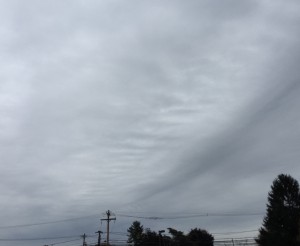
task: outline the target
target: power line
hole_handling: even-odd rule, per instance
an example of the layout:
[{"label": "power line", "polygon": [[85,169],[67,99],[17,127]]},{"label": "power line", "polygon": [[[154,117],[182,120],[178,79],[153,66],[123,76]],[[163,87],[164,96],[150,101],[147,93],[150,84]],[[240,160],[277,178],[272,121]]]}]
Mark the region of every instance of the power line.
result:
[{"label": "power line", "polygon": [[51,245],[64,244],[65,243],[72,242],[80,240],[79,238],[77,239],[75,239],[61,242],[51,243]]},{"label": "power line", "polygon": [[[71,240],[53,243],[51,245],[61,244],[71,242],[80,240],[80,236],[76,235],[78,236],[68,236],[50,237],[31,238],[0,238],[0,241],[31,241],[50,240],[67,238],[77,238]],[[233,238],[220,238],[215,240],[215,242],[221,242],[226,241],[230,239],[237,240],[252,240],[255,238],[251,237],[235,237]],[[229,232],[219,233],[211,233],[214,234],[221,234],[240,233],[249,232],[258,231],[256,230],[250,230],[246,231]],[[113,242],[116,241],[124,241],[121,239],[114,239]],[[112,234],[117,234],[122,232],[116,232]]]},{"label": "power line", "polygon": [[[142,219],[156,220],[179,219],[193,218],[202,217],[209,217],[236,216],[258,216],[266,214],[264,213],[206,213],[186,215],[174,216],[141,216],[126,214],[118,213],[117,215],[121,217],[135,218]],[[97,217],[99,215],[93,214],[95,215],[91,215],[80,217],[78,217],[60,220],[50,221],[41,222],[25,224],[10,225],[4,226],[0,226],[0,229],[6,229],[22,227],[27,227],[44,225],[60,223],[69,222],[76,220],[78,220]]]},{"label": "power line", "polygon": [[190,215],[172,216],[141,216],[122,214],[116,214],[121,217],[136,218],[140,219],[159,220],[163,220],[182,219],[190,218],[205,217],[220,217],[243,216],[260,216],[264,214],[265,213],[208,213],[204,214],[196,214]]},{"label": "power line", "polygon": [[83,219],[90,218],[97,216],[98,215],[90,215],[88,216],[73,218],[66,219],[53,221],[41,222],[34,223],[28,224],[22,224],[12,225],[4,226],[0,226],[0,229],[7,229],[11,228],[26,227],[37,226],[51,224],[67,222],[77,220]]},{"label": "power line", "polygon": [[227,232],[222,232],[212,233],[210,234],[217,235],[224,235],[237,234],[251,232],[256,232],[259,230],[257,229],[253,230],[249,230],[243,231]]},{"label": "power line", "polygon": [[[0,241],[31,241],[48,240],[61,239],[66,238],[79,238],[79,236],[61,236],[59,237],[48,237],[32,238],[0,238]],[[77,240],[79,239],[75,239]]]},{"label": "power line", "polygon": [[251,240],[255,240],[255,237],[233,237],[229,238],[220,238],[213,241],[216,242],[221,242],[231,240],[238,241]]}]

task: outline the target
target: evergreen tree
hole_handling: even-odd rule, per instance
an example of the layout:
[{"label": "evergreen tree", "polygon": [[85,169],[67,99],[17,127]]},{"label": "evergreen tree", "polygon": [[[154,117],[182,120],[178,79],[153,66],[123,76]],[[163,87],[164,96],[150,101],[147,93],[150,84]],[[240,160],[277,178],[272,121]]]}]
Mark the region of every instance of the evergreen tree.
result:
[{"label": "evergreen tree", "polygon": [[297,181],[289,175],[281,174],[272,182],[271,190],[268,195],[267,214],[263,221],[263,227],[259,231],[259,235],[256,241],[260,246],[299,246],[300,244],[297,240],[299,232],[300,206],[300,202],[299,185]]},{"label": "evergreen tree", "polygon": [[144,236],[144,231],[143,227],[139,221],[134,221],[130,227],[129,227],[127,231],[128,233],[128,243],[133,243],[134,246],[137,246],[142,245],[143,240]]}]

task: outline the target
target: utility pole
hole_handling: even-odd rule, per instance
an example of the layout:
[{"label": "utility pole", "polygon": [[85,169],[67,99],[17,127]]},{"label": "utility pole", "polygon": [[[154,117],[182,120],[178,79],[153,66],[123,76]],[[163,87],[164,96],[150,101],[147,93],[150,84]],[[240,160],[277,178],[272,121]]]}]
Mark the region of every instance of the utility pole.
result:
[{"label": "utility pole", "polygon": [[86,246],[86,240],[85,242],[86,236],[85,232],[81,237],[83,238],[83,246]]},{"label": "utility pole", "polygon": [[98,234],[98,246],[100,246],[101,242],[101,235],[102,231],[98,230],[100,231],[94,232]]},{"label": "utility pole", "polygon": [[114,220],[115,222],[116,218],[116,217],[111,218],[111,216],[114,216],[109,209],[106,213],[107,218],[105,219],[101,219],[101,221],[106,221],[107,223],[107,238],[106,242],[108,246],[109,244],[109,224],[111,220]]}]

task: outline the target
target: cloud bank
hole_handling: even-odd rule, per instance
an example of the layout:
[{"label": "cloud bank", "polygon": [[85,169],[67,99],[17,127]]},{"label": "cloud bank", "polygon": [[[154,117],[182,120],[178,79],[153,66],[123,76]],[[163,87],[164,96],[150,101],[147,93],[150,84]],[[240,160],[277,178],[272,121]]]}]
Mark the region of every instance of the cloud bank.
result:
[{"label": "cloud bank", "polygon": [[[278,173],[289,173],[299,180],[299,91],[299,20],[299,2],[263,1],[188,1],[147,2],[143,1],[77,1],[12,1],[3,3],[1,11],[0,104],[1,208],[1,226],[27,224],[97,215],[72,221],[35,227],[17,227],[18,236],[9,228],[2,228],[0,238],[28,238],[89,233],[98,228],[103,211],[110,209],[119,214],[150,216],[157,215],[165,216],[195,213],[264,213],[268,189]],[[195,226],[206,228],[212,232],[252,230],[261,225],[263,215],[254,216],[216,217],[155,221],[143,220],[144,225],[156,229],[173,227],[186,231]],[[118,217],[114,230],[125,232],[134,218]],[[41,245],[40,241],[29,241],[27,245]],[[14,241],[6,245],[15,245]]]}]

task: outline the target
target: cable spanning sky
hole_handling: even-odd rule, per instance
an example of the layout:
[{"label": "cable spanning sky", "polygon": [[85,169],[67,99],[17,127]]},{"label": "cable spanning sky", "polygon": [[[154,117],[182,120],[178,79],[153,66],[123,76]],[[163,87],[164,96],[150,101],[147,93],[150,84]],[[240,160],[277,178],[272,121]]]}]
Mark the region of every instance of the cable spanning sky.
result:
[{"label": "cable spanning sky", "polygon": [[[112,225],[112,232],[125,232],[135,218],[155,231],[170,227],[187,232],[196,227],[219,233],[246,231],[231,237],[253,237],[262,223],[268,192],[275,177],[281,173],[289,174],[300,181],[300,109],[300,74],[299,70],[300,58],[300,2],[296,0],[283,1],[275,0],[223,0],[155,1],[133,0],[45,0],[1,1],[0,16],[0,173],[0,239],[19,238],[48,238],[87,234],[106,228],[100,220],[109,208],[118,218]],[[23,245],[41,245],[64,241],[60,239],[54,242],[24,241]],[[240,216],[194,216],[205,215],[237,214]],[[18,245],[18,242],[9,241],[6,246]],[[173,219],[146,219],[150,217]],[[112,234],[112,239],[119,240],[117,236]]]}]

